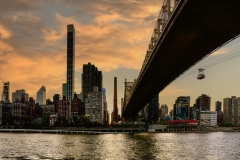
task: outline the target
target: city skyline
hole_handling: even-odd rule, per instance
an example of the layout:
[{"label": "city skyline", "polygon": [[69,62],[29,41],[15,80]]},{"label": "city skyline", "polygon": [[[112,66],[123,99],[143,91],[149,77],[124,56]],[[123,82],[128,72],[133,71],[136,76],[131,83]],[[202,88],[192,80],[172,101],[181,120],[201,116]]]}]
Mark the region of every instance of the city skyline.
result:
[{"label": "city skyline", "polygon": [[[1,2],[0,11],[0,51],[2,63],[0,65],[2,71],[0,78],[5,82],[9,81],[11,83],[10,94],[16,90],[24,88],[29,94],[29,97],[35,97],[37,91],[43,84],[47,89],[47,94],[46,98],[51,98],[55,94],[61,94],[62,88],[62,83],[66,83],[66,25],[73,24],[76,30],[76,63],[75,67],[76,73],[75,78],[76,92],[79,94],[81,90],[81,81],[82,65],[90,62],[98,67],[99,70],[103,71],[103,88],[106,88],[108,107],[109,112],[112,113],[114,84],[112,81],[113,77],[118,77],[118,107],[120,111],[120,100],[123,96],[124,84],[124,79],[127,78],[127,81],[132,82],[139,74],[156,20],[163,1],[140,1],[111,2],[103,1],[77,2],[53,1],[49,2],[33,1],[25,1],[13,3],[6,1]],[[238,83],[240,79],[237,74],[239,57],[205,69],[206,78],[202,80],[197,80],[197,69],[207,64],[207,61],[228,54],[233,54],[238,51],[239,39],[236,39],[213,54],[195,66],[191,70],[181,77],[166,87],[164,91],[160,93],[159,104],[167,104],[171,110],[176,98],[180,96],[190,96],[191,107],[199,95],[204,94],[211,96],[211,110],[215,109],[215,102],[219,101],[223,102],[223,98],[234,96],[240,97],[240,87]]]}]

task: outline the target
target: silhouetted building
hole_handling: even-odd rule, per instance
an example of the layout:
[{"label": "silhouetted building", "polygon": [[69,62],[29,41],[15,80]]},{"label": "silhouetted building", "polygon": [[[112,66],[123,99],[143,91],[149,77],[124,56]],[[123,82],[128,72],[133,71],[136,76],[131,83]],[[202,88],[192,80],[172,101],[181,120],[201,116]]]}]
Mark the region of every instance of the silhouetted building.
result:
[{"label": "silhouetted building", "polygon": [[218,100],[215,104],[216,109],[214,110],[218,112],[217,113],[223,109],[221,109],[222,103],[219,101]]},{"label": "silhouetted building", "polygon": [[217,115],[217,123],[218,125],[223,124],[223,112],[221,111],[219,111]]},{"label": "silhouetted building", "polygon": [[[54,94],[53,99],[53,103],[55,107],[55,111],[57,114],[58,105],[57,107],[58,103],[58,102],[61,98],[62,97],[58,94]],[[54,117],[54,116],[53,115],[53,117]]]},{"label": "silhouetted building", "polygon": [[104,88],[102,88],[103,103],[103,111],[104,109],[103,114],[104,114],[103,117],[104,121],[103,119],[104,123],[103,121],[104,124],[108,124],[108,111],[106,97],[106,89]]},{"label": "silhouetted building", "polygon": [[149,102],[148,109],[148,120],[151,122],[158,121],[159,104],[159,96],[158,94]]},{"label": "silhouetted building", "polygon": [[26,117],[27,105],[22,103],[19,101],[17,102],[13,102],[12,105],[12,109],[11,111],[13,112],[11,112],[14,119],[14,123],[16,124],[23,125],[24,123],[24,118]]},{"label": "silhouetted building", "polygon": [[33,104],[34,106],[35,102],[35,101],[33,97],[30,97],[29,100],[29,104]]},{"label": "silhouetted building", "polygon": [[61,98],[62,97],[58,94],[54,94],[53,99],[53,103],[57,103]]},{"label": "silhouetted building", "polygon": [[173,111],[172,109],[169,113],[170,118],[173,119]]},{"label": "silhouetted building", "polygon": [[225,124],[230,123],[235,125],[239,125],[240,123],[240,108],[239,110],[240,102],[240,97],[237,98],[236,96],[232,96],[231,98],[224,98],[223,103],[223,121]]},{"label": "silhouetted building", "polygon": [[10,103],[9,93],[10,91],[10,82],[3,82],[3,86],[2,97],[2,101],[5,103]]},{"label": "silhouetted building", "polygon": [[196,103],[198,107],[199,107],[201,111],[210,111],[211,97],[210,97],[207,95],[203,94],[197,98]]},{"label": "silhouetted building", "polygon": [[176,120],[180,119],[183,120],[188,120],[189,118],[190,102],[190,97],[188,96],[181,96],[176,99],[173,109],[174,107],[174,112],[173,119]]},{"label": "silhouetted building", "polygon": [[54,104],[53,100],[52,102],[51,100],[52,99],[46,99],[46,105]]},{"label": "silhouetted building", "polygon": [[2,125],[2,121],[3,117],[2,110],[3,106],[2,108],[3,104],[0,103],[0,125]]},{"label": "silhouetted building", "polygon": [[83,102],[85,102],[85,100],[88,96],[89,91],[90,92],[93,92],[93,87],[96,86],[98,87],[98,92],[101,92],[102,90],[102,72],[97,70],[99,69],[93,65],[90,64],[92,63],[88,63],[83,65],[82,82],[82,90]]},{"label": "silhouetted building", "polygon": [[166,115],[168,115],[168,106],[166,104],[164,105],[165,104],[161,105],[161,115],[160,116],[161,118],[165,116]]},{"label": "silhouetted building", "polygon": [[121,98],[121,111],[120,112],[122,116],[124,102],[124,98]]},{"label": "silhouetted building", "polygon": [[67,83],[63,83],[62,86],[62,96],[66,96],[67,90]]},{"label": "silhouetted building", "polygon": [[159,120],[157,121],[162,121],[163,120],[162,117],[162,111],[160,107],[158,111]]},{"label": "silhouetted building", "polygon": [[70,105],[68,100],[66,100],[66,96],[63,96],[63,99],[58,101],[58,116],[59,116],[61,120],[64,120],[62,121],[68,120],[68,119],[71,115],[71,110]]},{"label": "silhouetted building", "polygon": [[28,101],[29,97],[29,96],[24,89],[20,90],[16,90],[15,92],[12,92],[12,102],[15,102],[17,100],[25,99],[23,100]]},{"label": "silhouetted building", "polygon": [[112,122],[115,123],[113,122],[118,122],[118,113],[117,98],[117,77],[114,77],[114,92],[113,107],[113,117]]},{"label": "silhouetted building", "polygon": [[81,99],[78,98],[76,93],[75,93],[72,101],[71,108],[71,116],[77,116],[84,115],[82,105],[83,107],[83,104],[81,100]]},{"label": "silhouetted building", "polygon": [[66,97],[67,99],[70,103],[70,105],[73,98],[75,86],[75,30],[73,24],[69,24],[71,25],[67,25],[67,90]]},{"label": "silhouetted building", "polygon": [[46,103],[46,87],[44,86],[42,86],[37,93],[37,103],[40,105],[45,105]]},{"label": "silhouetted building", "polygon": [[12,116],[12,104],[10,103],[1,103],[0,106],[1,113],[0,117],[2,118],[0,118],[2,121],[2,125],[10,125],[14,123],[14,120]]},{"label": "silhouetted building", "polygon": [[189,120],[194,120],[193,115],[193,111],[194,107],[190,107],[189,112]]},{"label": "silhouetted building", "polygon": [[193,114],[193,119],[196,120],[200,120],[200,115],[201,111],[210,111],[211,97],[210,97],[207,95],[203,94],[197,98],[195,104],[194,103]]}]

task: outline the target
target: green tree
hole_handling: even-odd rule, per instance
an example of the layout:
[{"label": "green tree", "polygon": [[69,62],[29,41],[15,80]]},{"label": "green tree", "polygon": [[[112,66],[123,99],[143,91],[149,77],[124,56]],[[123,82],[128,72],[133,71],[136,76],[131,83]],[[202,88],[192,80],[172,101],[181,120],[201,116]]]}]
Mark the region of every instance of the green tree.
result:
[{"label": "green tree", "polygon": [[7,124],[13,124],[14,119],[11,113],[7,113],[4,118],[4,122],[5,126]]},{"label": "green tree", "polygon": [[50,113],[44,113],[43,116],[42,122],[44,126],[49,126]]}]

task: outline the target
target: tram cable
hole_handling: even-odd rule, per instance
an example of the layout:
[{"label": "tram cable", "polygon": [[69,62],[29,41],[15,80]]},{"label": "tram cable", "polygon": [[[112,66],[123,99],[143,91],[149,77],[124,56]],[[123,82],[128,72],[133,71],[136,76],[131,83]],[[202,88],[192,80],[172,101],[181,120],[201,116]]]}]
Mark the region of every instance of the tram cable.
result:
[{"label": "tram cable", "polygon": [[[215,55],[212,55],[212,58],[202,63],[200,62],[194,66],[191,67],[195,67],[197,65],[201,65],[201,68],[207,69],[216,65],[227,61],[240,56],[240,49],[238,48],[236,49],[228,52],[232,52],[237,50],[239,51],[230,54],[226,54],[216,55],[217,57],[214,57]],[[183,78],[187,76],[189,76],[193,74],[195,74],[199,71],[197,70],[192,70],[193,68],[189,69],[191,70],[193,71],[190,71],[184,75],[184,74],[178,78]]]}]

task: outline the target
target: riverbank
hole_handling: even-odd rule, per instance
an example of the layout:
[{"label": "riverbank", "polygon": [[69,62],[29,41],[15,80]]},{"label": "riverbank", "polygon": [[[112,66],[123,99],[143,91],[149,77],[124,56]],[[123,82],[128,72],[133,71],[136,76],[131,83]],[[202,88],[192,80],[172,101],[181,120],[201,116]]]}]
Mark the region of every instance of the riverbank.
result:
[{"label": "riverbank", "polygon": [[127,134],[142,133],[146,132],[146,130],[134,129],[130,129],[124,130],[126,129],[121,130],[117,129],[119,130],[100,129],[96,129],[82,130],[66,130],[68,129],[62,130],[56,130],[38,129],[0,129],[0,132],[9,133],[41,133],[64,134]]},{"label": "riverbank", "polygon": [[145,130],[106,130],[105,129],[101,130],[92,129],[88,130],[66,130],[68,129],[60,130],[62,129],[56,130],[38,129],[0,129],[0,133],[37,133],[56,134],[131,134],[150,133],[199,133],[218,132],[240,132],[240,130],[229,129],[217,130],[204,130],[188,131],[167,131],[157,132],[159,131],[152,132],[148,132]]}]

